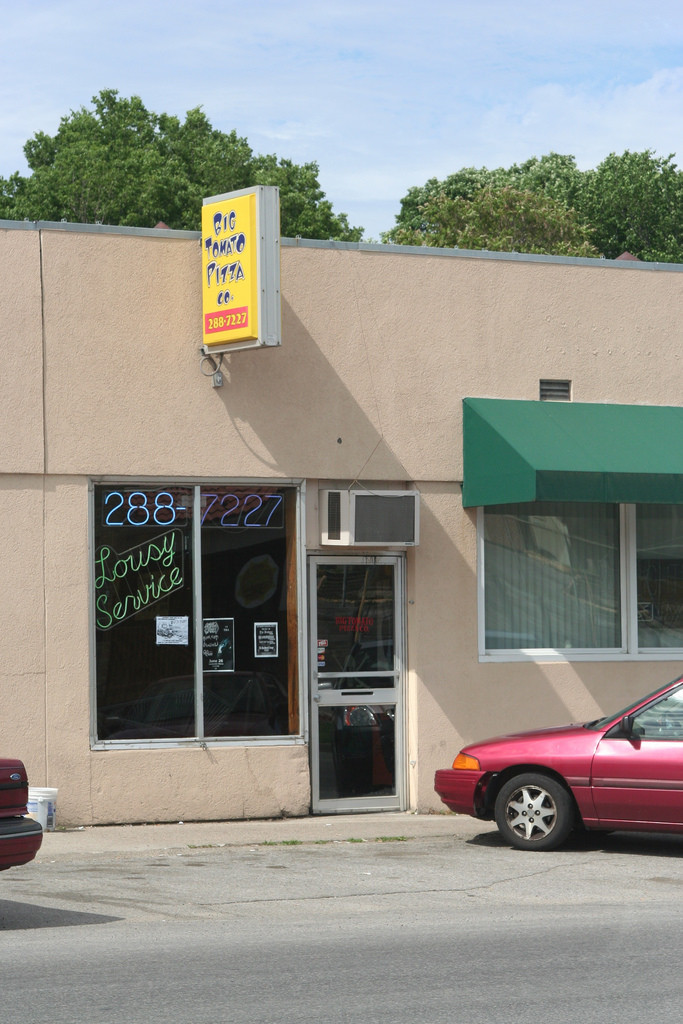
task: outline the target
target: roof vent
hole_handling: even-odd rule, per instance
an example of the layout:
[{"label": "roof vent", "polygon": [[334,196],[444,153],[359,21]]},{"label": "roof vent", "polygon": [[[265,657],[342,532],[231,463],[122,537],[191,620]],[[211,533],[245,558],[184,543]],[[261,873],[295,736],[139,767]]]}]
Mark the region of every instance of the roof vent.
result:
[{"label": "roof vent", "polygon": [[539,383],[540,401],[563,401],[567,402],[571,401],[571,381],[567,380],[555,380],[541,379]]}]

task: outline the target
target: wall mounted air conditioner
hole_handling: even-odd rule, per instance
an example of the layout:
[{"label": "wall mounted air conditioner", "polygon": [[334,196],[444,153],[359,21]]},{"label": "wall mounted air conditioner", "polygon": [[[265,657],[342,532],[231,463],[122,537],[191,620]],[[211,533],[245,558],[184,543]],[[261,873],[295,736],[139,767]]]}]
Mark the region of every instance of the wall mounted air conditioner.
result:
[{"label": "wall mounted air conditioner", "polygon": [[353,489],[349,490],[326,490],[319,493],[321,545],[356,546],[366,547],[379,546],[416,546],[419,542],[419,491],[370,491]]}]

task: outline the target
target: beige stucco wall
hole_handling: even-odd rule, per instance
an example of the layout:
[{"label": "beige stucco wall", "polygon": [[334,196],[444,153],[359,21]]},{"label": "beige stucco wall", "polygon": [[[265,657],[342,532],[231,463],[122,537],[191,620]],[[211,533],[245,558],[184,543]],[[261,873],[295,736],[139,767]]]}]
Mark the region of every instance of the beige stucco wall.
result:
[{"label": "beige stucco wall", "polygon": [[1,393],[0,506],[4,528],[0,546],[3,574],[0,692],[4,751],[25,758],[34,785],[58,786],[60,820],[74,823],[305,814],[311,801],[305,743],[167,750],[90,750],[91,669],[89,480],[104,477],[176,479],[278,478],[307,481],[307,550],[318,547],[317,490],[327,482],[415,483],[422,493],[420,546],[407,554],[408,689],[406,770],[411,807],[440,810],[432,789],[433,769],[449,764],[462,742],[495,732],[594,716],[677,674],[675,662],[610,662],[480,664],[477,651],[476,513],[461,509],[461,405],[463,396],[537,399],[539,378],[570,378],[575,402],[680,404],[682,269],[646,269],[630,263],[499,258],[384,248],[284,244],[282,251],[283,345],[278,349],[238,352],[224,359],[225,387],[215,389],[200,371],[200,245],[194,234],[0,226]]},{"label": "beige stucco wall", "polygon": [[0,590],[0,685],[0,753],[7,756],[26,757],[34,777],[43,778],[47,767],[46,740],[46,628],[43,597],[45,588],[44,568],[43,485],[41,476],[2,475],[0,479],[0,565],[2,569],[2,586]]},{"label": "beige stucco wall", "polygon": [[0,244],[2,256],[2,272],[0,278],[0,350],[2,361],[0,380],[0,473],[43,473],[43,353],[40,276],[40,234],[35,231],[20,230],[0,231]]},{"label": "beige stucco wall", "polygon": [[[197,240],[44,231],[45,399],[48,473],[217,475],[225,472],[227,450],[233,474],[354,478],[362,468],[364,478],[461,480],[461,398],[467,395],[536,399],[540,377],[571,378],[574,400],[674,404],[679,401],[681,327],[675,312],[683,289],[681,272],[648,272],[595,260],[596,267],[562,264],[284,246],[282,254],[283,346],[277,350],[240,352],[226,358],[226,386],[214,390],[199,371],[199,246]],[[24,388],[23,372],[15,385]]]}]

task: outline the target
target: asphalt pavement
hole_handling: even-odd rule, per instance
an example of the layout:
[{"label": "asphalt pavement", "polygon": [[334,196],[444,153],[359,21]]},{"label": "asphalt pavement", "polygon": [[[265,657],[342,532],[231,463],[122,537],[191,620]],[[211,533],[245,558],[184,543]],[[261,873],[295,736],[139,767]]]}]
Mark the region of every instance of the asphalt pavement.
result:
[{"label": "asphalt pavement", "polygon": [[679,1020],[683,989],[679,964],[683,837],[615,834],[573,838],[559,851],[528,854],[506,845],[492,824],[450,814],[373,813],[292,819],[100,826],[46,832],[38,861],[3,873],[0,900],[1,1021],[107,1024],[218,1024],[403,1024],[475,1021],[479,1024],[504,1024],[538,1018],[546,1024],[642,1024],[643,1020]]},{"label": "asphalt pavement", "polygon": [[44,833],[43,842],[36,858],[38,862],[100,857],[229,846],[253,846],[263,844],[295,845],[301,843],[326,843],[364,841],[390,842],[400,839],[447,837],[467,839],[489,830],[495,831],[495,825],[456,814],[417,814],[409,812],[384,812],[277,819],[122,825],[108,825],[61,829],[58,824],[56,831]]}]

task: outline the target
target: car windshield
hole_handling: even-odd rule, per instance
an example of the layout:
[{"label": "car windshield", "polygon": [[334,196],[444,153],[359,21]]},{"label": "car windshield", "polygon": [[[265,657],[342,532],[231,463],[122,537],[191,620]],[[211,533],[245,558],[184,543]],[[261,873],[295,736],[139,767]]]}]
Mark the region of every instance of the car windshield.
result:
[{"label": "car windshield", "polygon": [[[611,722],[626,715],[629,711],[647,701],[663,691],[667,687],[659,687],[647,695],[632,702],[620,711],[598,719],[585,723],[585,728],[597,731],[607,726]],[[681,682],[680,676],[671,683]]]}]

